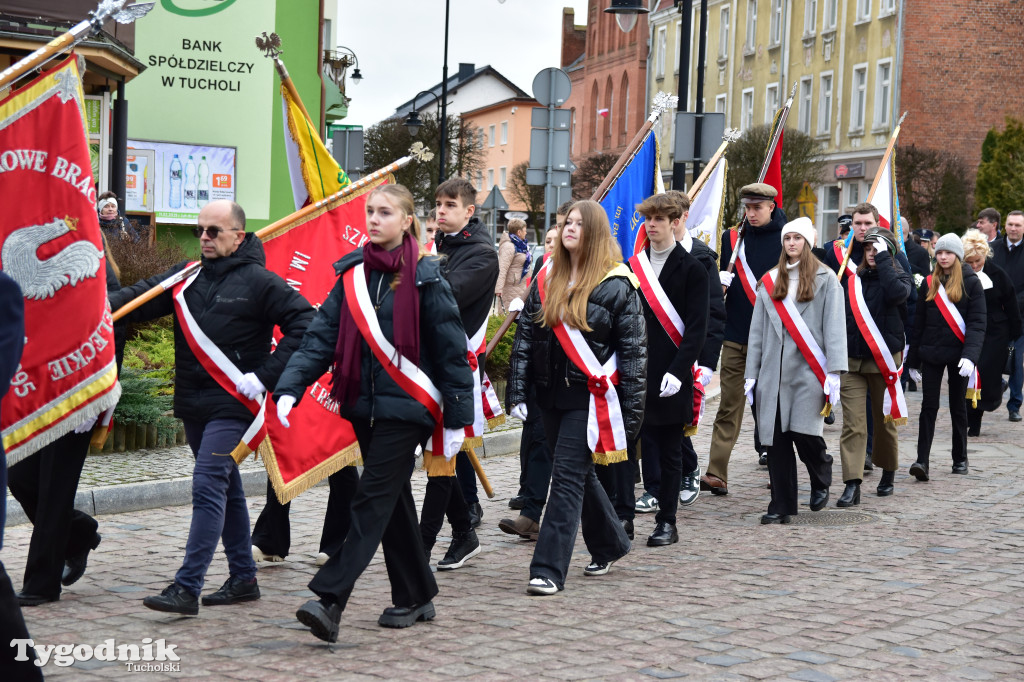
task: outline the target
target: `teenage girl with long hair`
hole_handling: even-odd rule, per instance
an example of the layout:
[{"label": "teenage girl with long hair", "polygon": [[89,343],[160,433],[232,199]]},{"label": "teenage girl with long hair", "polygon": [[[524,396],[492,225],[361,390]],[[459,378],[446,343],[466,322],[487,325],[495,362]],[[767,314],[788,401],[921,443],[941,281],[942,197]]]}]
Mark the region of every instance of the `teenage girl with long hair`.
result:
[{"label": "teenage girl with long hair", "polygon": [[595,464],[609,464],[625,459],[626,441],[636,439],[642,421],[646,394],[647,334],[635,278],[621,260],[621,253],[612,236],[605,210],[595,201],[579,201],[572,206],[547,265],[537,275],[521,315],[511,356],[507,403],[514,417],[526,419],[526,399],[531,386],[536,389],[547,439],[554,449],[551,488],[530,569],[529,594],[550,595],[563,589],[581,517],[584,539],[593,559],[583,573],[593,576],[607,573],[612,563],[629,552],[631,543],[595,473]]}]

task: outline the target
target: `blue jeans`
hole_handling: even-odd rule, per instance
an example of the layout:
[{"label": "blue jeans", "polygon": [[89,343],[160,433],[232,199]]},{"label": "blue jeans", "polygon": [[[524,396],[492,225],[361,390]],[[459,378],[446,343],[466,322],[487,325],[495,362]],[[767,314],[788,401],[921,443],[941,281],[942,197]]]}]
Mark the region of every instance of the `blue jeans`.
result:
[{"label": "blue jeans", "polygon": [[546,410],[543,417],[546,439],[553,444],[553,466],[550,492],[530,568],[530,577],[545,577],[563,588],[581,521],[584,541],[594,561],[602,563],[617,560],[629,552],[631,544],[602,485],[598,481],[587,440],[588,410],[559,410]]},{"label": "blue jeans", "polygon": [[231,576],[245,580],[254,578],[257,570],[252,557],[249,518],[241,477],[237,466],[229,454],[238,444],[248,426],[246,422],[233,419],[215,419],[205,423],[185,420],[184,425],[188,442],[195,456],[192,491],[193,511],[184,560],[174,581],[198,597],[203,587],[206,573],[216,551],[218,540],[222,540]]},{"label": "blue jeans", "polygon": [[1012,371],[1008,380],[1010,398],[1007,402],[1007,407],[1009,412],[1019,412],[1021,407],[1024,402],[1024,392],[1022,392],[1022,386],[1024,386],[1024,361],[1024,336],[1013,341],[1014,349],[1012,360]]}]

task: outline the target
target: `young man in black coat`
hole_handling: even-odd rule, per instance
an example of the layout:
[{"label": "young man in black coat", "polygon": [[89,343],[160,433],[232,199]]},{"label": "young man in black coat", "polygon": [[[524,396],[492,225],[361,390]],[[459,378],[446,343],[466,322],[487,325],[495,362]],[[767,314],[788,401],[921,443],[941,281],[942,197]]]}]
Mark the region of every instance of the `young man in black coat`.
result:
[{"label": "young man in black coat", "polygon": [[[226,605],[260,598],[251,548],[248,511],[238,468],[230,454],[253,421],[254,415],[242,401],[272,391],[313,316],[312,306],[279,276],[267,270],[262,244],[255,234],[245,232],[245,213],[237,203],[220,199],[201,208],[195,232],[200,240],[202,255],[200,271],[183,292],[184,304],[198,328],[242,374],[232,392],[224,388],[205,368],[182,331],[184,323],[174,304],[174,289],[165,292],[128,315],[130,321],[142,321],[174,314],[175,378],[174,414],[183,420],[187,439],[197,460],[193,473],[193,514],[183,562],[172,583],[160,595],[144,598],[143,605],[155,610],[195,616],[206,573],[222,538],[231,576],[219,590],[202,598],[204,605]],[[185,268],[185,262],[166,272],[109,295],[113,311]],[[272,331],[276,325],[284,335],[271,353]]]},{"label": "young man in black coat", "polygon": [[708,274],[702,264],[676,241],[674,230],[681,220],[681,207],[675,198],[660,194],[648,198],[636,208],[643,218],[650,245],[627,262],[641,281],[640,289],[648,335],[648,374],[646,410],[640,434],[643,459],[658,459],[661,476],[655,529],[646,542],[650,546],[665,546],[679,541],[676,525],[677,495],[683,474],[690,474],[697,468],[696,453],[685,452],[682,442],[685,427],[690,424],[693,412],[693,368],[704,344],[708,321]]},{"label": "young man in black coat", "polygon": [[[436,251],[441,260],[442,275],[447,279],[459,309],[464,329],[471,339],[488,320],[494,291],[498,276],[498,259],[489,231],[475,215],[475,190],[465,178],[452,178],[440,184],[435,193],[435,206],[439,231],[435,237]],[[430,553],[446,513],[454,535],[445,556],[437,565],[439,570],[455,570],[481,550],[474,528],[481,524],[482,512],[476,489],[475,473],[465,453],[461,451],[456,458],[456,476],[429,476],[424,499],[420,527],[426,551]],[[478,355],[478,372],[483,373],[484,358]]]}]

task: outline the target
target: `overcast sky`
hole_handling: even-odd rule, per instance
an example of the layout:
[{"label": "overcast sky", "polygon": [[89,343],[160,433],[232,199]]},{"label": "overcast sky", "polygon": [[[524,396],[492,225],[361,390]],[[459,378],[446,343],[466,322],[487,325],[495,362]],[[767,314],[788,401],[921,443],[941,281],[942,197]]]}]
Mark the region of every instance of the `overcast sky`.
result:
[{"label": "overcast sky", "polygon": [[[357,55],[363,79],[357,87],[348,82],[349,112],[343,123],[368,127],[391,114],[397,106],[441,81],[444,47],[444,0],[338,0],[338,44],[351,48]],[[523,90],[532,95],[532,79],[540,69],[559,66],[563,7],[575,9],[575,24],[586,24],[587,0],[468,0],[451,0],[448,57],[449,77],[456,73],[460,62],[474,63],[478,67],[489,64]]]}]

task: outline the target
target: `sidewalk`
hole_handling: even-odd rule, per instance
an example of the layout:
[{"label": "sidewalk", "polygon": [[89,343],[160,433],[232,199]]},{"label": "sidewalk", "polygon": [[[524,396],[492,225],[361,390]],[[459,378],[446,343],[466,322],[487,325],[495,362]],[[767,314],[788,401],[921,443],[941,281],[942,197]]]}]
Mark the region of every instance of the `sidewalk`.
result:
[{"label": "sidewalk", "polygon": [[[191,449],[187,445],[161,449],[88,456],[84,466],[76,498],[76,508],[92,515],[122,513],[166,506],[191,504],[191,475],[193,460]],[[485,434],[483,447],[477,451],[477,456],[482,459],[519,453],[521,423],[509,417],[504,424]],[[262,463],[250,458],[240,465],[246,496],[264,495],[266,488],[266,473]],[[28,521],[20,505],[12,496],[7,495],[7,526],[14,526]],[[719,394],[717,373],[708,387],[709,404]],[[705,419],[713,421],[714,405],[709,405]]]}]

